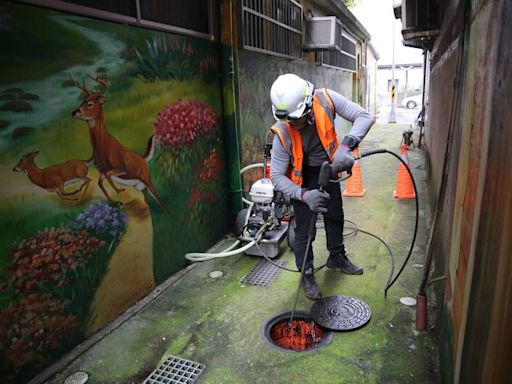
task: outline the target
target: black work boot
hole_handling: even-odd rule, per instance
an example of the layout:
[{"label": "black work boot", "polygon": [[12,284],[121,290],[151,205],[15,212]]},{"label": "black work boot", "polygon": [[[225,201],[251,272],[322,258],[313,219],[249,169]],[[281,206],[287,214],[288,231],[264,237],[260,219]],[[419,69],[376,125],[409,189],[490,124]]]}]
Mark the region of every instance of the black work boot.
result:
[{"label": "black work boot", "polygon": [[355,275],[359,275],[363,274],[363,268],[356,265],[351,262],[348,258],[345,253],[337,253],[339,254],[330,255],[327,261],[326,266],[327,268],[338,271],[348,274]]},{"label": "black work boot", "polygon": [[305,271],[302,278],[302,285],[306,297],[312,300],[318,300],[322,297],[317,285],[316,284],[313,271],[311,267]]}]

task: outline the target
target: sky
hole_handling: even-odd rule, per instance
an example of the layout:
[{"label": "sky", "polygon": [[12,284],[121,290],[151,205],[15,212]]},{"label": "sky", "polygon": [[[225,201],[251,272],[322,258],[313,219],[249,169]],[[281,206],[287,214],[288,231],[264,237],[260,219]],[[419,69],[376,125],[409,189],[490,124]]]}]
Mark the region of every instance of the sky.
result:
[{"label": "sky", "polygon": [[422,50],[403,46],[401,31],[401,20],[394,17],[393,8],[393,0],[361,0],[358,6],[351,9],[351,11],[363,25],[370,34],[372,43],[378,52],[380,56],[378,63],[380,65],[392,63],[393,27],[395,30],[395,64],[423,63]]}]

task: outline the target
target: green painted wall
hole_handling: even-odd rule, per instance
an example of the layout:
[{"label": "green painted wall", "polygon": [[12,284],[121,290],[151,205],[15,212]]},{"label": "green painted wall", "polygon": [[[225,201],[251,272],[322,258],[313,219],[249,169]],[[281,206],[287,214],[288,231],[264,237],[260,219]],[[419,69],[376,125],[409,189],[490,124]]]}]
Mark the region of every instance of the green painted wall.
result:
[{"label": "green painted wall", "polygon": [[[0,375],[4,382],[24,382],[110,321],[161,282],[186,264],[185,252],[204,250],[227,231],[228,217],[222,117],[222,100],[217,43],[91,19],[15,3],[0,1],[0,173],[0,230],[2,234],[0,250]],[[104,127],[110,139],[101,138],[85,119],[102,109]],[[105,194],[98,185],[101,174],[120,178],[104,182]],[[140,190],[152,184],[155,192],[147,195]],[[82,120],[71,115],[80,105]],[[88,90],[89,97],[75,85],[75,81]],[[123,177],[134,181],[130,186]]]}]

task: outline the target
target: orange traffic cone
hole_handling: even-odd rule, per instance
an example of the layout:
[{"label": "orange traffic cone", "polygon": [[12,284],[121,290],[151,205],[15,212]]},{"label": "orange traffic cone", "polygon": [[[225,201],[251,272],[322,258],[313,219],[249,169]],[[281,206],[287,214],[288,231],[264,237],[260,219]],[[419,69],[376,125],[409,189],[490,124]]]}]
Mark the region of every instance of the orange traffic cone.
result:
[{"label": "orange traffic cone", "polygon": [[[363,197],[366,191],[363,186],[361,170],[360,166],[359,161],[355,161],[355,162],[352,168],[352,175],[347,181],[345,190],[342,195],[345,197]],[[354,157],[359,157],[359,150],[357,147],[353,152]]]},{"label": "orange traffic cone", "polygon": [[[393,192],[393,197],[397,199],[411,199],[415,198],[415,194],[413,185],[412,180],[408,172],[403,163],[400,163],[397,176],[396,183],[396,188]],[[404,143],[401,146],[401,157],[407,164],[410,170],[410,165],[408,159],[407,152],[407,147]]]}]

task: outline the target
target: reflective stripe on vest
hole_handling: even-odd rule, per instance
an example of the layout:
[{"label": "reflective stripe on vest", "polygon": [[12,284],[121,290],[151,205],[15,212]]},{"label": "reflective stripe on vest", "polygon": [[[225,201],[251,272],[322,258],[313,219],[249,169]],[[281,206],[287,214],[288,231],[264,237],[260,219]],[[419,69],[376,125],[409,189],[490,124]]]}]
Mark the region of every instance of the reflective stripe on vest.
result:
[{"label": "reflective stripe on vest", "polygon": [[[325,88],[321,91],[315,91],[313,99],[313,110],[317,132],[321,143],[328,156],[331,161],[338,146],[338,141],[334,125],[334,119],[335,115],[334,106]],[[277,134],[282,145],[292,157],[292,161],[291,166],[288,172],[288,177],[296,184],[302,186],[302,170],[304,154],[303,155],[302,138],[299,130],[293,128],[289,123],[278,122],[270,129]]]}]

